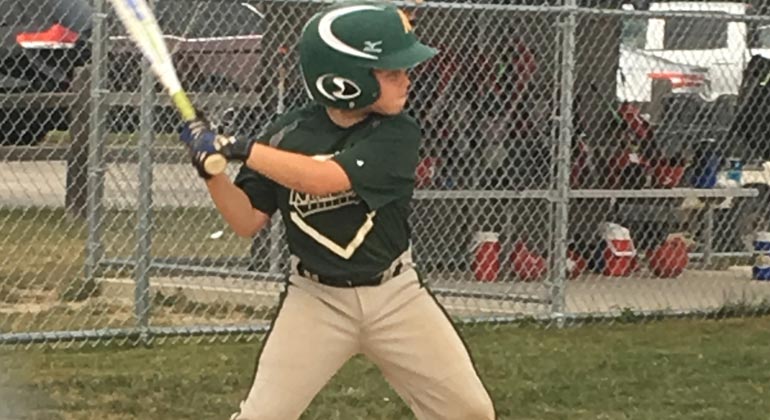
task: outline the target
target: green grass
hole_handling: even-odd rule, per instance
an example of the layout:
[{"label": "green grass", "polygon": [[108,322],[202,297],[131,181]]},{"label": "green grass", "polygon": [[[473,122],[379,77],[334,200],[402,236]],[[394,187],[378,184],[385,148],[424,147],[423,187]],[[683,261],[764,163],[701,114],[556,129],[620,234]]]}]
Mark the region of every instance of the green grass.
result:
[{"label": "green grass", "polygon": [[[591,325],[580,328],[559,330],[512,326],[463,328],[463,334],[469,343],[481,375],[490,390],[501,419],[768,419],[770,404],[770,317],[714,321],[670,320],[646,324]],[[80,350],[0,349],[0,403],[0,418],[39,419],[227,419],[249,387],[259,342],[211,344],[168,344],[154,348],[89,348]],[[303,419],[411,419],[409,411],[381,378],[377,369],[358,357],[347,364],[313,402]]]},{"label": "green grass", "polygon": [[[61,210],[31,208],[0,211],[0,228],[5,233],[0,239],[0,332],[46,331],[77,328],[126,327],[135,325],[133,310],[129,305],[98,299],[100,291],[96,283],[85,281],[84,270],[87,225],[84,221]],[[152,254],[156,257],[244,257],[249,253],[250,240],[237,237],[226,229],[222,238],[213,240],[208,237],[210,232],[223,227],[224,223],[215,209],[186,209],[156,210],[152,236]],[[254,314],[267,308],[241,308],[223,303],[209,305],[181,301],[173,296],[155,296],[153,319],[156,325],[176,325],[188,322],[222,322],[226,320],[248,322]],[[136,215],[130,211],[108,211],[104,218],[103,242],[105,258],[131,259],[134,254],[136,239]],[[105,269],[103,276],[132,277],[132,267]],[[197,228],[202,224],[211,227],[207,229]]]},{"label": "green grass", "polygon": [[53,210],[24,209],[26,210],[0,210],[0,226],[5,234],[0,239],[0,283],[7,287],[26,289],[33,287],[51,291],[59,283],[69,282],[78,276],[83,266],[83,257],[86,238],[85,223],[67,215],[63,211]]},{"label": "green grass", "polygon": [[[24,209],[0,210],[0,228],[5,233],[0,239],[0,296],[13,294],[18,289],[57,290],[64,294],[68,285],[77,284],[82,279],[87,233],[86,222],[59,209]],[[158,257],[210,257],[247,256],[250,241],[236,236],[224,227],[224,223],[215,209],[182,208],[155,211],[152,232],[152,254]],[[132,211],[108,211],[103,220],[103,243],[105,256],[109,258],[132,258],[136,244],[136,214]],[[224,236],[216,241],[207,236],[216,229],[224,229]],[[208,226],[208,229],[200,229],[201,225]]]}]

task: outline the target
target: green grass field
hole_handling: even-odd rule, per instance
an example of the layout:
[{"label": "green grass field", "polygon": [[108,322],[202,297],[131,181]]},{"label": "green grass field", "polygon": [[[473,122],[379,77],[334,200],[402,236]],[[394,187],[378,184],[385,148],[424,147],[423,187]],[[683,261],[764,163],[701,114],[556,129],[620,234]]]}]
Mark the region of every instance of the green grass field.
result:
[{"label": "green grass field", "polygon": [[[77,284],[82,277],[87,233],[87,222],[58,209],[31,208],[27,209],[0,210],[0,226],[6,234],[0,239],[0,255],[7,256],[0,259],[0,297],[5,293],[13,293],[10,288],[26,289],[33,287],[46,290],[66,288],[67,284]],[[180,208],[176,209],[162,209],[154,211],[154,222],[152,230],[152,252],[154,257],[206,257],[211,258],[248,255],[250,240],[237,237],[227,228],[222,238],[213,241],[208,237],[211,232],[195,228],[189,220],[208,221],[215,227],[225,225],[216,209]],[[132,211],[112,210],[104,213],[102,243],[106,258],[132,258],[136,245],[136,214]],[[33,260],[37,264],[28,264]]]},{"label": "green grass field", "polygon": [[[641,324],[594,325],[560,330],[527,326],[467,327],[462,330],[471,347],[481,375],[490,389],[501,419],[767,419],[770,412],[770,317],[729,319],[720,321],[672,320]],[[0,348],[0,419],[227,419],[249,387],[259,341],[248,343],[166,344],[153,348],[97,348],[44,350]],[[357,358],[348,363],[311,405],[303,419],[409,419],[412,415],[369,362]]]},{"label": "green grass field", "polygon": [[[84,266],[87,231],[86,222],[67,213],[63,209],[30,209],[0,210],[0,227],[5,233],[0,239],[0,332],[15,332],[64,329],[102,327],[108,320],[113,327],[129,326],[134,324],[131,308],[117,306],[108,301],[98,300],[99,291],[95,284],[84,282]],[[152,243],[153,257],[205,257],[210,258],[247,257],[251,241],[236,236],[227,229],[221,239],[209,239],[210,232],[195,228],[188,220],[208,220],[215,227],[224,225],[215,209],[179,209],[155,210]],[[107,258],[132,259],[136,244],[136,216],[133,212],[112,210],[105,213],[102,245]],[[172,306],[156,311],[155,316],[169,316],[193,315],[210,320],[232,319],[232,306],[180,308],[180,302],[158,301],[159,306]],[[102,274],[131,278],[133,267],[115,268],[104,269]],[[28,310],[27,305],[37,309]]]}]

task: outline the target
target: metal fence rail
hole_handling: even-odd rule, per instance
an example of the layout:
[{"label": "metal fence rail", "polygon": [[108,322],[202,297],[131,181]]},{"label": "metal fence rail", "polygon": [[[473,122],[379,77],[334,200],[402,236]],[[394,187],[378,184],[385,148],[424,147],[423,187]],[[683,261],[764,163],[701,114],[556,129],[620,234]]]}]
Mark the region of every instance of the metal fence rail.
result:
[{"label": "metal fence rail", "polygon": [[[620,7],[617,2],[564,0],[539,5],[433,1],[399,3],[413,19],[418,36],[441,50],[439,57],[413,70],[409,112],[422,124],[423,140],[411,221],[416,262],[442,303],[459,322],[489,325],[528,319],[565,325],[631,314],[641,317],[706,316],[770,312],[770,282],[764,281],[770,262],[762,250],[770,228],[770,163],[763,137],[770,114],[765,83],[770,70],[770,42],[764,46],[769,18],[761,7],[746,9],[742,3],[697,3],[691,10],[675,10],[665,1],[644,12]],[[58,71],[33,77],[25,87],[0,96],[0,227],[7,233],[0,243],[0,341],[10,345],[191,339],[217,334],[227,340],[266,331],[286,272],[287,252],[278,219],[251,240],[237,238],[225,226],[175,138],[179,119],[103,0],[76,0],[75,16],[63,17],[49,4],[36,12],[20,3],[18,48],[9,64],[28,70],[41,59]],[[229,132],[249,137],[279,114],[307,102],[298,73],[295,44],[304,22],[327,1],[155,0],[155,6],[183,81],[194,103]],[[53,49],[31,45],[55,21],[77,33]]]}]

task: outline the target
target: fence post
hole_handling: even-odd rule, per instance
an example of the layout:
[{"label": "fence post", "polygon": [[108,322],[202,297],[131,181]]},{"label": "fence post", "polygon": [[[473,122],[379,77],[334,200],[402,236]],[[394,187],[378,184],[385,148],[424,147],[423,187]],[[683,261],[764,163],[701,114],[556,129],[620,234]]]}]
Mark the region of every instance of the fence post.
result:
[{"label": "fence post", "polygon": [[86,66],[76,68],[70,90],[75,96],[70,109],[70,127],[71,139],[67,154],[66,184],[65,199],[65,208],[73,215],[84,220],[87,214],[88,152],[90,101],[90,92],[88,88],[90,81],[90,68]]},{"label": "fence post", "polygon": [[[280,214],[276,213],[272,218],[270,225],[269,242],[269,267],[268,272],[272,275],[277,275],[281,273],[281,252],[283,245],[283,228],[280,223]],[[281,57],[278,68],[278,83],[277,114],[282,115],[285,111],[285,101],[286,81],[287,71],[284,57]]]},{"label": "fence post", "polygon": [[[151,149],[154,139],[154,132],[153,109],[155,101],[155,79],[150,69],[148,60],[142,58],[140,122],[139,141],[137,146],[138,160],[138,178],[139,182],[136,215],[137,219],[136,240],[134,259],[135,263],[133,275],[135,283],[135,316],[140,333],[140,341],[148,345],[150,338],[148,331],[151,307],[150,292],[150,280],[152,232],[153,217],[152,210],[152,203],[153,165]],[[151,0],[148,5],[153,9],[155,2]]]},{"label": "fence post", "polygon": [[104,111],[104,80],[106,59],[105,34],[106,13],[104,11],[104,0],[95,0],[94,7],[92,40],[90,100],[88,152],[88,172],[87,219],[88,233],[86,247],[85,275],[87,281],[93,281],[103,256],[102,234],[103,228],[103,204],[105,163],[103,158],[104,152]]},{"label": "fence post", "polygon": [[565,287],[567,272],[567,246],[568,240],[570,176],[570,155],[573,132],[573,109],[575,57],[576,0],[564,0],[564,5],[569,9],[565,15],[560,16],[561,46],[560,85],[559,138],[557,150],[557,171],[555,204],[554,261],[554,272],[552,273],[551,314],[559,326],[563,325],[565,308]]}]

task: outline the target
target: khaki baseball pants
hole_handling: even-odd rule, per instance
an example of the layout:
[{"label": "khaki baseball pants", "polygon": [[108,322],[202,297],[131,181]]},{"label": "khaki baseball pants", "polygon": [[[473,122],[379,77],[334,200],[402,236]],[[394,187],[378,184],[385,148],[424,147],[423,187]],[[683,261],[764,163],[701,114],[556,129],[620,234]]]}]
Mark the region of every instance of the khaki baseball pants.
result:
[{"label": "khaki baseball pants", "polygon": [[376,287],[335,288],[295,275],[291,276],[280,309],[260,355],[253,385],[233,420],[290,420],[299,418],[314,397],[347,360],[357,354],[362,354],[378,366],[386,379],[419,419],[452,420],[481,420],[494,419],[493,404],[475,370],[467,350],[451,322],[426,288],[422,286],[414,270],[410,270]]}]

